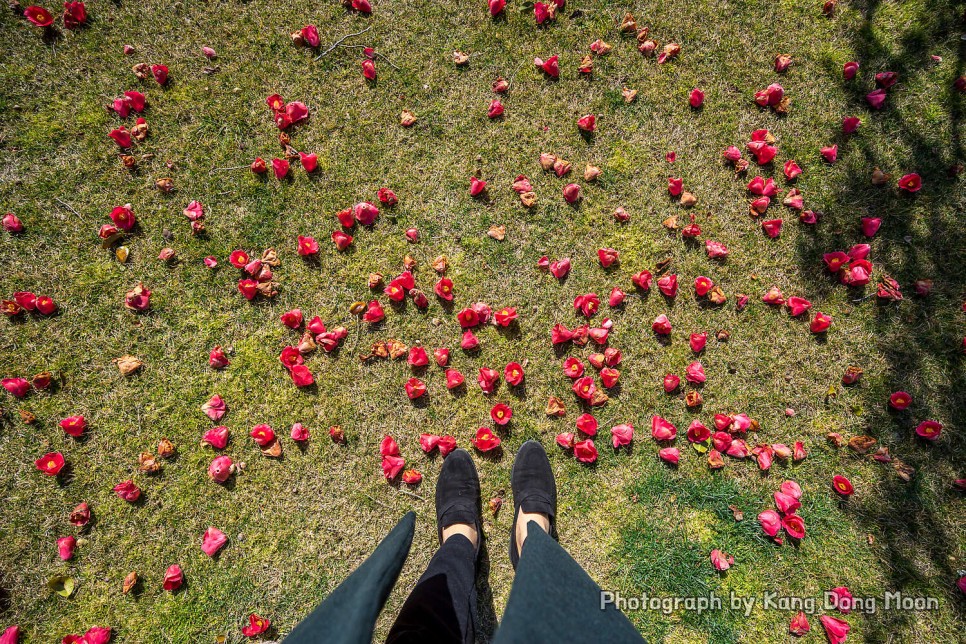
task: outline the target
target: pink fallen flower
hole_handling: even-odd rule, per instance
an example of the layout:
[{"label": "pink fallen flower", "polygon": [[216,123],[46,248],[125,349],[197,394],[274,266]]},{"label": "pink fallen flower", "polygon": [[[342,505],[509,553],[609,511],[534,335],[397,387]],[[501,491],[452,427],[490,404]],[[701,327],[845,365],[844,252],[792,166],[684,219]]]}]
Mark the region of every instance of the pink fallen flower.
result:
[{"label": "pink fallen flower", "polygon": [[843,118],[842,123],[842,127],[843,133],[848,134],[852,134],[856,132],[861,124],[861,118],[852,116],[848,116]]},{"label": "pink fallen flower", "polygon": [[235,466],[229,457],[223,455],[215,458],[209,466],[208,471],[210,478],[219,483],[225,483],[235,470]]},{"label": "pink fallen flower", "polygon": [[673,447],[659,449],[658,456],[662,460],[673,465],[679,465],[680,453],[678,449]]},{"label": "pink fallen flower", "polygon": [[677,434],[677,429],[671,422],[655,414],[652,418],[652,437],[659,442],[673,440]]},{"label": "pink fallen flower", "polygon": [[833,144],[833,145],[820,148],[820,153],[824,160],[830,163],[835,163],[837,159],[838,146]]},{"label": "pink fallen flower", "polygon": [[615,449],[624,446],[630,445],[633,439],[634,431],[633,425],[629,424],[620,424],[611,428],[612,442]]},{"label": "pink fallen flower", "polygon": [[705,94],[701,89],[695,88],[690,91],[689,97],[689,104],[692,108],[696,109],[701,108],[704,102]]},{"label": "pink fallen flower", "polygon": [[881,226],[882,218],[872,217],[863,217],[861,220],[861,227],[863,235],[869,238],[873,238]]},{"label": "pink fallen flower", "polygon": [[61,559],[65,561],[72,559],[77,545],[77,541],[75,537],[71,535],[71,536],[64,537],[57,539],[58,554]]},{"label": "pink fallen flower", "polygon": [[203,535],[201,548],[206,555],[213,557],[227,544],[227,536],[221,531],[214,527],[208,527]]},{"label": "pink fallen flower", "polygon": [[14,233],[20,233],[24,231],[24,226],[21,220],[13,213],[6,213],[2,219],[2,226],[7,232]]},{"label": "pink fallen flower", "polygon": [[852,61],[845,63],[843,67],[843,75],[846,80],[852,80],[855,76],[860,67],[858,62]]},{"label": "pink fallen flower", "polygon": [[711,550],[710,557],[711,561],[715,569],[719,571],[727,571],[734,563],[734,557],[725,553],[718,549]]},{"label": "pink fallen flower", "polygon": [[819,620],[826,632],[829,644],[841,644],[846,641],[850,629],[850,625],[842,619],[826,615],[822,615]]},{"label": "pink fallen flower", "polygon": [[887,97],[886,91],[883,89],[877,89],[866,95],[866,100],[873,109],[880,110],[882,109]]},{"label": "pink fallen flower", "polygon": [[206,402],[201,407],[202,410],[211,420],[215,421],[219,420],[223,417],[227,410],[227,406],[223,399],[219,395],[215,394]]},{"label": "pink fallen flower", "polygon": [[229,429],[225,426],[217,426],[205,432],[201,441],[210,445],[216,449],[224,449],[227,445],[230,433]]},{"label": "pink fallen flower", "polygon": [[781,518],[778,513],[772,510],[765,510],[758,515],[758,520],[765,534],[770,537],[775,537],[781,528]]}]

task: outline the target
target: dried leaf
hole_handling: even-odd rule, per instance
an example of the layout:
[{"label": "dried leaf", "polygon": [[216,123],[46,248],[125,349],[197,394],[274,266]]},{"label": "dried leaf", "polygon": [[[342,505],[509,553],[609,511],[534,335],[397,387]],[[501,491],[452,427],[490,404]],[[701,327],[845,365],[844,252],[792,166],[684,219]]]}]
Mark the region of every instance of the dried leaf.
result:
[{"label": "dried leaf", "polygon": [[157,461],[153,453],[147,452],[141,452],[138,458],[138,464],[139,462],[138,470],[143,473],[152,474],[159,472],[162,466]]},{"label": "dried leaf", "polygon": [[492,225],[487,232],[488,236],[498,241],[503,241],[506,236],[506,227],[502,225]]},{"label": "dried leaf", "polygon": [[23,409],[18,410],[20,416],[22,420],[25,424],[33,424],[36,420],[36,416],[31,412],[27,410]]},{"label": "dried leaf", "polygon": [[391,359],[396,360],[406,356],[409,351],[409,347],[402,342],[396,339],[389,339],[386,344],[388,354]]},{"label": "dried leaf", "polygon": [[860,454],[866,454],[875,444],[877,442],[875,438],[865,435],[853,436],[848,442],[848,446],[854,451]]},{"label": "dried leaf", "polygon": [[444,274],[448,267],[448,259],[446,255],[441,255],[434,259],[432,263],[432,267],[436,272],[440,274]]},{"label": "dried leaf", "polygon": [[638,90],[628,88],[624,87],[622,91],[622,95],[625,103],[631,103],[635,100],[638,93]]},{"label": "dried leaf", "polygon": [[166,177],[159,179],[155,181],[155,187],[160,191],[164,193],[171,193],[174,188],[173,179]]},{"label": "dried leaf", "polygon": [[400,124],[404,127],[409,127],[413,125],[417,122],[417,118],[411,111],[407,110],[402,110],[400,118]]},{"label": "dried leaf", "polygon": [[588,403],[592,406],[601,406],[605,404],[609,401],[609,396],[600,389],[598,387],[594,392]]},{"label": "dried leaf", "polygon": [[910,481],[916,470],[899,459],[894,457],[892,464],[899,477],[906,482]]},{"label": "dried leaf", "polygon": [[462,66],[468,64],[469,60],[469,55],[463,52],[459,51],[453,51],[453,59],[454,63],[458,66]]},{"label": "dried leaf", "polygon": [[534,206],[537,202],[537,196],[535,192],[528,192],[520,193],[520,198],[521,202],[525,207],[529,208]]},{"label": "dried leaf", "polygon": [[277,458],[282,455],[282,447],[280,441],[276,438],[264,446],[260,446],[260,449],[263,455],[268,457]]},{"label": "dried leaf", "polygon": [[272,248],[267,248],[262,254],[260,261],[264,264],[268,265],[272,267],[278,267],[281,263],[278,257],[277,251]]},{"label": "dried leaf", "polygon": [[406,255],[403,260],[403,265],[405,269],[411,271],[415,270],[418,265],[418,263],[416,259],[409,255]]},{"label": "dried leaf", "polygon": [[168,438],[162,438],[159,442],[157,450],[159,457],[169,459],[173,457],[176,451],[173,443]]},{"label": "dried leaf", "polygon": [[677,216],[673,215],[663,220],[662,224],[666,229],[671,230],[678,230],[678,223]]},{"label": "dried leaf", "polygon": [[125,355],[118,358],[113,361],[117,366],[120,372],[123,376],[127,376],[131,375],[140,369],[145,364],[133,355]]},{"label": "dried leaf", "polygon": [[127,574],[123,581],[122,588],[122,593],[127,594],[135,587],[138,582],[138,576],[136,571],[132,571]]},{"label": "dried leaf", "polygon": [[826,438],[832,445],[836,447],[840,447],[845,444],[845,440],[840,433],[832,432],[827,434]]},{"label": "dried leaf", "polygon": [[686,191],[681,194],[679,203],[684,207],[693,207],[697,202],[697,197],[693,194]]},{"label": "dried leaf", "polygon": [[739,522],[743,520],[743,513],[737,506],[733,505],[728,505],[729,509],[732,511],[735,522]]},{"label": "dried leaf", "polygon": [[115,251],[116,258],[121,262],[124,263],[126,262],[129,256],[129,249],[125,246],[119,246]]},{"label": "dried leaf", "polygon": [[562,400],[555,396],[550,396],[547,403],[545,414],[549,416],[564,417],[566,413],[566,409]]}]

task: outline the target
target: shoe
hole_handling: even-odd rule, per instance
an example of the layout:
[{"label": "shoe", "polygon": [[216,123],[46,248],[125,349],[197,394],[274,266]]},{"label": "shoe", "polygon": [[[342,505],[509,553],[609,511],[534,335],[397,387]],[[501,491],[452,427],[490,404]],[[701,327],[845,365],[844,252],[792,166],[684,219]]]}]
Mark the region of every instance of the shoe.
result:
[{"label": "shoe", "polygon": [[540,443],[531,440],[524,443],[517,452],[511,474],[511,486],[514,504],[514,517],[510,540],[510,560],[515,570],[519,560],[516,539],[516,524],[520,509],[529,513],[540,513],[548,515],[550,524],[550,536],[556,540],[557,536],[555,521],[557,498],[555,479],[546,452]]},{"label": "shoe", "polygon": [[463,449],[456,449],[444,459],[436,488],[435,499],[437,518],[438,535],[441,544],[443,528],[460,523],[474,525],[477,531],[477,554],[483,537],[481,526],[481,494],[478,474],[470,453]]}]

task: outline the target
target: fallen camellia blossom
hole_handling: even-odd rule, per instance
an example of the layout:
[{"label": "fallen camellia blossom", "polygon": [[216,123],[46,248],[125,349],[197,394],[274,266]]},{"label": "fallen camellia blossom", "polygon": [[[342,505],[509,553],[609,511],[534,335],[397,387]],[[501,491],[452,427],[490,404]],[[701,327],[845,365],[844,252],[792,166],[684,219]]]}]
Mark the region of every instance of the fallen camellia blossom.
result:
[{"label": "fallen camellia blossom", "polygon": [[846,497],[851,496],[854,492],[854,488],[851,482],[846,477],[839,475],[835,475],[832,479],[832,486],[835,491],[842,496]]},{"label": "fallen camellia blossom", "polygon": [[81,436],[84,432],[87,426],[85,419],[83,415],[76,415],[61,420],[59,424],[66,434],[76,438]]},{"label": "fallen camellia blossom", "polygon": [[789,632],[797,637],[801,637],[808,633],[811,628],[806,615],[803,611],[799,611],[790,621],[789,626]]},{"label": "fallen camellia blossom", "polygon": [[72,559],[78,542],[74,536],[68,536],[57,539],[58,554],[61,559],[65,561]]},{"label": "fallen camellia blossom", "polygon": [[719,571],[727,571],[734,563],[734,557],[725,553],[718,549],[711,550],[710,557],[711,561],[715,569]]},{"label": "fallen camellia blossom", "polygon": [[830,328],[832,321],[832,317],[820,312],[816,312],[810,324],[810,328],[811,332],[817,334],[826,332]]},{"label": "fallen camellia blossom", "polygon": [[890,395],[889,400],[889,405],[894,409],[901,411],[907,409],[912,401],[911,395],[904,391],[898,391]]},{"label": "fallen camellia blossom", "polygon": [[494,423],[501,426],[508,424],[512,417],[512,409],[507,405],[503,403],[498,403],[490,410],[490,416]]},{"label": "fallen camellia blossom", "polygon": [[131,480],[126,480],[114,486],[113,490],[118,497],[130,503],[135,503],[141,497],[141,489]]},{"label": "fallen camellia blossom", "polygon": [[934,420],[926,420],[919,424],[915,429],[915,433],[922,438],[931,441],[937,440],[941,434],[944,425]]},{"label": "fallen camellia blossom", "polygon": [[475,448],[481,452],[489,452],[499,447],[501,443],[501,439],[493,433],[491,429],[486,427],[480,427],[477,431],[474,439],[471,441]]},{"label": "fallen camellia blossom", "polygon": [[596,116],[593,114],[588,114],[578,119],[577,122],[578,127],[582,132],[593,133],[596,128]]},{"label": "fallen camellia blossom", "polygon": [[611,428],[611,432],[612,442],[615,449],[624,446],[630,445],[633,439],[634,433],[633,425],[627,424],[617,425]]},{"label": "fallen camellia blossom", "polygon": [[231,365],[224,351],[220,345],[215,345],[211,350],[209,356],[209,365],[215,369],[221,369]]},{"label": "fallen camellia blossom", "polygon": [[598,452],[592,440],[588,438],[588,439],[574,443],[573,448],[574,455],[577,461],[588,464],[595,463],[598,457]]},{"label": "fallen camellia blossom", "polygon": [[2,219],[2,227],[8,232],[16,234],[23,232],[24,226],[21,220],[14,214],[7,212]]},{"label": "fallen camellia blossom", "polygon": [[820,621],[825,631],[830,644],[841,644],[846,641],[851,626],[843,620],[832,616],[822,615]]},{"label": "fallen camellia blossom", "polygon": [[184,579],[183,573],[179,565],[175,564],[168,567],[163,578],[163,589],[167,591],[172,592],[176,590],[182,586]]},{"label": "fallen camellia blossom", "polygon": [[224,547],[227,542],[227,536],[221,531],[214,527],[210,527],[203,533],[201,548],[206,555],[213,557]]},{"label": "fallen camellia blossom", "polygon": [[231,459],[226,455],[215,457],[209,466],[208,471],[210,478],[219,483],[225,483],[234,472],[236,468]]},{"label": "fallen camellia blossom", "polygon": [[217,426],[205,432],[201,441],[210,445],[216,449],[224,449],[227,445],[230,433],[228,428],[224,426]]},{"label": "fallen camellia blossom", "polygon": [[910,173],[902,176],[899,180],[897,185],[901,189],[907,192],[912,193],[918,192],[922,186],[922,181],[920,175],[914,173]]},{"label": "fallen camellia blossom", "polygon": [[143,283],[139,282],[134,288],[126,293],[125,298],[125,307],[132,311],[141,312],[147,311],[150,307],[150,301],[151,291],[144,287]]},{"label": "fallen camellia blossom", "polygon": [[534,58],[534,65],[552,78],[559,78],[559,55],[553,55],[545,61],[540,58]]},{"label": "fallen camellia blossom", "polygon": [[689,104],[692,108],[697,109],[701,108],[703,105],[705,97],[705,93],[699,88],[695,88],[690,91],[689,97]]},{"label": "fallen camellia blossom", "polygon": [[846,80],[852,80],[855,76],[860,67],[858,62],[852,61],[845,63],[843,67],[843,75]]},{"label": "fallen camellia blossom", "polygon": [[201,410],[212,420],[217,421],[223,417],[227,410],[227,406],[223,399],[219,395],[215,394],[201,406]]},{"label": "fallen camellia blossom", "polygon": [[272,623],[266,618],[261,617],[254,613],[249,614],[249,625],[242,628],[242,634],[247,637],[255,637],[266,632]]},{"label": "fallen camellia blossom", "polygon": [[0,644],[16,644],[20,641],[21,631],[20,627],[17,625],[13,625],[6,628],[0,635]]},{"label": "fallen camellia blossom", "polygon": [[652,418],[652,437],[659,442],[674,440],[677,434],[677,429],[673,424],[660,416],[654,415]]},{"label": "fallen camellia blossom", "polygon": [[36,6],[28,6],[24,11],[23,16],[30,22],[36,26],[46,28],[50,27],[54,21],[54,17],[49,11],[42,7]]}]

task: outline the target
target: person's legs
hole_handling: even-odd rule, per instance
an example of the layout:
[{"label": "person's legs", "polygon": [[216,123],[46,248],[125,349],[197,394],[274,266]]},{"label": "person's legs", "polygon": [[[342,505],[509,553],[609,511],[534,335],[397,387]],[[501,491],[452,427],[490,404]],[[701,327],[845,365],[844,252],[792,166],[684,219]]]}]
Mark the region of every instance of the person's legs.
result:
[{"label": "person's legs", "polygon": [[285,644],[361,644],[371,642],[375,622],[399,574],[410,548],[414,532],[415,514],[409,511],[383,540],[372,554],[307,617],[285,638]]},{"label": "person's legs", "polygon": [[437,523],[442,544],[404,604],[387,638],[389,644],[428,643],[467,643],[475,641],[476,603],[475,579],[480,529],[480,489],[478,476],[471,457],[465,450],[456,450],[446,457],[437,483],[436,496]]},{"label": "person's legs", "polygon": [[548,458],[539,443],[528,441],[519,450],[511,477],[515,515],[513,531],[511,535],[511,559],[517,571],[501,624],[493,641],[498,644],[509,642],[553,642],[557,644],[569,642],[639,642],[644,641],[632,624],[613,604],[601,605],[601,589],[556,541],[556,486]]}]

